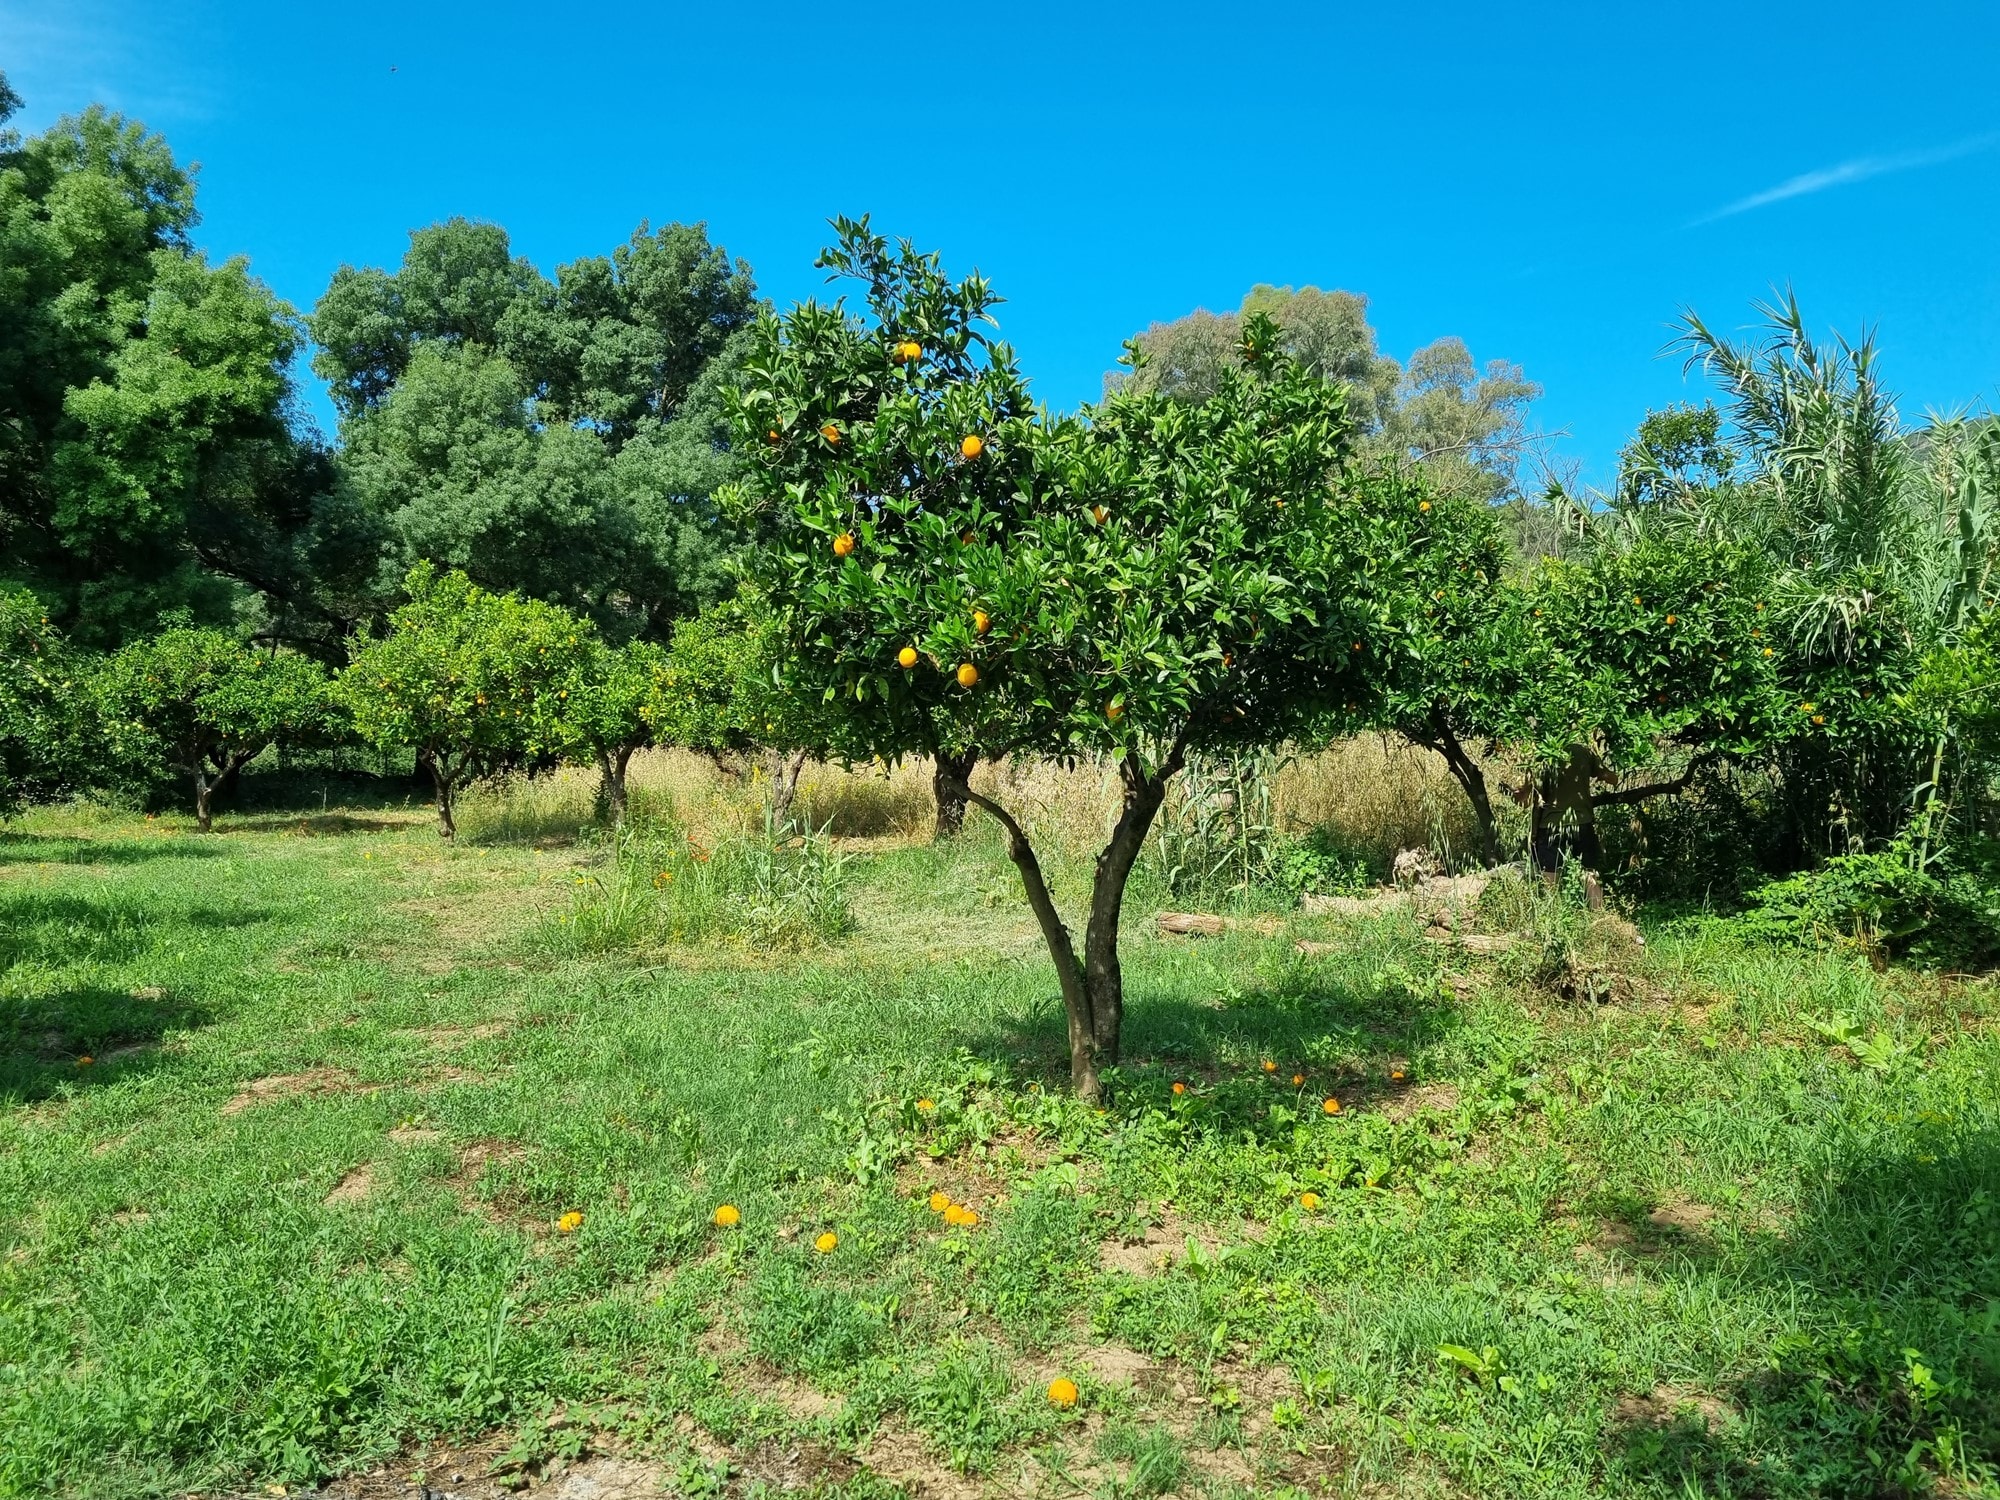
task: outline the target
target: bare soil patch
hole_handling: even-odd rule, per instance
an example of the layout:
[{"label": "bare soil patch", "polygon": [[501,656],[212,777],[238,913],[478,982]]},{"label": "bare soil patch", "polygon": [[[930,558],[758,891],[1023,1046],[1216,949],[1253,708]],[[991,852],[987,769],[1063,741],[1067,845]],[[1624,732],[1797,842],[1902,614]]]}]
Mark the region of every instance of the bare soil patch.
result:
[{"label": "bare soil patch", "polygon": [[1705,1232],[1719,1214],[1713,1206],[1677,1197],[1665,1200],[1653,1209],[1648,1216],[1648,1221],[1654,1228],[1680,1234],[1699,1234]]},{"label": "bare soil patch", "polygon": [[1103,1242],[1100,1247],[1100,1263],[1107,1271],[1120,1271],[1139,1277],[1155,1275],[1170,1269],[1177,1261],[1185,1259],[1190,1242],[1205,1255],[1216,1255],[1223,1247],[1221,1238],[1213,1231],[1168,1211],[1160,1221]]},{"label": "bare soil patch", "polygon": [[241,1084],[236,1094],[221,1106],[220,1114],[232,1117],[262,1102],[301,1095],[318,1095],[343,1092],[372,1093],[377,1091],[375,1086],[357,1086],[349,1073],[333,1068],[318,1068],[295,1074],[271,1075]]},{"label": "bare soil patch", "polygon": [[358,1203],[366,1199],[374,1188],[374,1172],[371,1164],[364,1163],[345,1174],[326,1196],[323,1202],[326,1206],[349,1205]]},{"label": "bare soil patch", "polygon": [[975,1477],[955,1471],[937,1455],[932,1444],[921,1434],[892,1420],[879,1427],[858,1455],[873,1473],[902,1487],[913,1500],[972,1500],[982,1494],[982,1484]]},{"label": "bare soil patch", "polygon": [[1726,1402],[1710,1394],[1670,1384],[1663,1384],[1646,1394],[1628,1394],[1619,1398],[1610,1415],[1613,1422],[1621,1426],[1671,1426],[1688,1416],[1697,1417],[1707,1431],[1716,1432],[1728,1424],[1733,1412]]}]

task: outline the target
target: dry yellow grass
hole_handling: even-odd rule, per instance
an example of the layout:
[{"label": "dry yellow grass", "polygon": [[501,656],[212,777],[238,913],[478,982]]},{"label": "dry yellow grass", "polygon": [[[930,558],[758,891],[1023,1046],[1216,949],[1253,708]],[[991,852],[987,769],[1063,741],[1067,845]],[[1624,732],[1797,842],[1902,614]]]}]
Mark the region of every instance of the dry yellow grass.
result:
[{"label": "dry yellow grass", "polygon": [[[1470,808],[1439,756],[1390,737],[1369,734],[1291,759],[1273,780],[1273,808],[1281,826],[1296,833],[1325,826],[1384,866],[1404,848],[1430,848],[1448,863],[1464,861],[1477,847]],[[1069,765],[1027,757],[978,766],[973,787],[1008,807],[1039,843],[1070,856],[1086,856],[1100,847],[1117,814],[1120,781],[1109,759],[1081,759]],[[809,763],[800,779],[796,805],[801,816],[841,840],[915,843],[930,839],[934,816],[930,763],[919,758],[896,765]],[[757,757],[732,757],[724,764],[684,750],[663,748],[635,756],[628,778],[634,815],[669,818],[696,837],[708,839],[757,827],[767,793],[770,767]],[[597,781],[594,769],[572,767],[532,778],[514,777],[473,789],[462,800],[458,823],[473,841],[538,841],[572,837],[591,822]],[[1505,821],[1512,808],[1494,775],[1493,795]]]}]

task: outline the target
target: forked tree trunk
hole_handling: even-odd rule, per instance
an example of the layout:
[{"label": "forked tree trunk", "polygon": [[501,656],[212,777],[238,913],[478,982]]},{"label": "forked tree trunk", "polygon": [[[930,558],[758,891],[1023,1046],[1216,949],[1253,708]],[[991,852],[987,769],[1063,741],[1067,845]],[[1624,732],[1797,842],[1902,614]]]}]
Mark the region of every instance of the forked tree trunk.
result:
[{"label": "forked tree trunk", "polygon": [[1430,719],[1432,735],[1431,747],[1439,752],[1466,795],[1475,815],[1484,866],[1490,869],[1498,866],[1501,861],[1496,819],[1483,770],[1465,749],[1441,711],[1433,709]]},{"label": "forked tree trunk", "polygon": [[992,814],[1007,832],[1009,857],[1014,862],[1056,968],[1066,1013],[1072,1086],[1077,1097],[1093,1103],[1102,1097],[1101,1069],[1116,1065],[1120,1054],[1123,1006],[1122,973],[1118,953],[1119,920],[1126,885],[1145,838],[1163,802],[1167,782],[1182,766],[1185,748],[1178,744],[1156,772],[1148,776],[1136,758],[1129,755],[1121,767],[1124,790],[1123,808],[1110,840],[1096,861],[1081,963],[1070,931],[1057,910],[1035,852],[1019,822],[997,803],[975,792],[962,777],[954,788],[968,801]]},{"label": "forked tree trunk", "polygon": [[628,803],[627,772],[635,747],[626,746],[610,751],[600,751],[597,757],[601,775],[599,800],[612,827],[621,827],[626,819]]},{"label": "forked tree trunk", "polygon": [[213,787],[207,773],[205,762],[197,760],[194,771],[195,806],[198,830],[204,834],[212,830],[211,802]]},{"label": "forked tree trunk", "polygon": [[978,751],[940,752],[934,756],[933,789],[936,806],[935,839],[942,840],[955,837],[962,832],[967,805],[966,795],[959,789],[966,784],[979,759]]},{"label": "forked tree trunk", "polygon": [[446,840],[455,840],[454,800],[455,778],[434,753],[420,754],[420,763],[433,779],[440,837]]}]

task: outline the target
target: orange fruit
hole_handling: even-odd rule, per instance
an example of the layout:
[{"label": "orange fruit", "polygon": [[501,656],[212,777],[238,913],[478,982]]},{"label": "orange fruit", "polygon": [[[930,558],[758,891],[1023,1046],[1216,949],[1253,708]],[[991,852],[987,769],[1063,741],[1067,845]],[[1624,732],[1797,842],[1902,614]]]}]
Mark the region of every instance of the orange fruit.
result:
[{"label": "orange fruit", "polygon": [[1762,654],[1765,657],[1769,657],[1773,655],[1772,648],[1767,647],[1763,649]]},{"label": "orange fruit", "polygon": [[1079,1399],[1079,1391],[1075,1382],[1065,1377],[1052,1380],[1047,1389],[1047,1399],[1054,1406],[1065,1408],[1074,1407]]},{"label": "orange fruit", "polygon": [[712,1222],[716,1227],[729,1228],[737,1226],[741,1219],[740,1211],[733,1204],[723,1203],[713,1211]]},{"label": "orange fruit", "polygon": [[969,689],[975,686],[979,680],[979,673],[977,667],[969,662],[961,664],[957,670],[956,679],[961,687]]},{"label": "orange fruit", "polygon": [[1277,1066],[1273,1060],[1266,1059],[1261,1063],[1262,1071],[1268,1074],[1275,1073]]},{"label": "orange fruit", "polygon": [[927,1112],[934,1111],[936,1107],[935,1102],[927,1097],[916,1101],[915,1108],[921,1112]]},{"label": "orange fruit", "polygon": [[975,610],[973,616],[973,623],[976,634],[984,636],[990,628],[990,617],[982,610]]},{"label": "orange fruit", "polygon": [[1403,1081],[1407,1075],[1403,1069],[1397,1069],[1392,1071],[1391,1075],[1392,1081]]},{"label": "orange fruit", "polygon": [[1817,714],[1813,716],[1812,722],[1817,726],[1823,726],[1826,721],[1825,716]]},{"label": "orange fruit", "polygon": [[1318,1194],[1308,1191],[1301,1194],[1299,1201],[1302,1208],[1309,1212],[1317,1210],[1321,1201]]},{"label": "orange fruit", "polygon": [[1114,721],[1121,717],[1124,711],[1122,703],[1114,700],[1107,707],[1106,712],[1107,718]]},{"label": "orange fruit", "polygon": [[1294,1087],[1302,1086],[1305,1081],[1305,1076],[1302,1074],[1294,1074],[1292,1078],[1292,1083]]},{"label": "orange fruit", "polygon": [[833,538],[832,549],[836,557],[845,558],[853,553],[855,546],[855,540],[851,533],[844,532]]},{"label": "orange fruit", "polygon": [[839,427],[834,422],[828,422],[821,427],[820,432],[822,436],[829,444],[837,446],[841,440],[841,433]]},{"label": "orange fruit", "polygon": [[913,646],[906,646],[899,651],[897,658],[899,665],[906,670],[914,668],[918,660],[918,654]]},{"label": "orange fruit", "polygon": [[1330,1116],[1340,1113],[1342,1108],[1339,1100],[1334,1097],[1327,1097],[1322,1104],[1323,1113]]},{"label": "orange fruit", "polygon": [[983,439],[979,435],[974,434],[965,436],[961,441],[960,450],[963,457],[968,460],[977,459],[982,454],[984,447]]},{"label": "orange fruit", "polygon": [[558,1232],[566,1235],[574,1232],[582,1225],[584,1215],[580,1212],[572,1210],[565,1213],[558,1219],[557,1226]]},{"label": "orange fruit", "polygon": [[962,1227],[976,1227],[980,1221],[980,1217],[977,1211],[968,1207],[961,1210],[959,1222]]},{"label": "orange fruit", "polygon": [[1432,508],[1431,501],[1425,500],[1420,502],[1420,512],[1429,512]]},{"label": "orange fruit", "polygon": [[1093,519],[1097,524],[1101,525],[1108,519],[1108,511],[1103,505],[1093,506],[1090,513]]},{"label": "orange fruit", "polygon": [[781,442],[781,433],[776,429],[767,430],[766,439],[767,443],[775,446]]},{"label": "orange fruit", "polygon": [[943,1212],[943,1217],[946,1223],[955,1226],[961,1224],[966,1210],[960,1205],[956,1203],[948,1203]]},{"label": "orange fruit", "polygon": [[896,362],[901,363],[920,358],[922,351],[921,347],[917,342],[905,340],[895,345],[892,356]]},{"label": "orange fruit", "polygon": [[1633,602],[1635,606],[1642,606],[1642,601],[1640,597],[1635,595],[1632,602]]},{"label": "orange fruit", "polygon": [[1187,1091],[1185,1082],[1177,1081],[1172,1084],[1172,1093],[1177,1096],[1184,1095]]},{"label": "orange fruit", "polygon": [[938,1214],[945,1214],[952,1206],[949,1196],[941,1191],[937,1191],[930,1195],[928,1202],[928,1206],[931,1212]]},{"label": "orange fruit", "polygon": [[814,1247],[817,1252],[823,1254],[829,1253],[835,1249],[839,1242],[837,1234],[831,1231],[821,1232],[814,1242]]},{"label": "orange fruit", "polygon": [[1677,616],[1671,613],[1666,616],[1665,623],[1669,626],[1675,625],[1677,621]]}]

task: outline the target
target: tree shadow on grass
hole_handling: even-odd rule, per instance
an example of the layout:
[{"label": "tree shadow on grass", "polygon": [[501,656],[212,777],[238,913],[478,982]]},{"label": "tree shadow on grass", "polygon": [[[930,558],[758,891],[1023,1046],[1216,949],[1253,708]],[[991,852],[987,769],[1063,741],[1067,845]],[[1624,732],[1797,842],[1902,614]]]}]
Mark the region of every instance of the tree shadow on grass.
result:
[{"label": "tree shadow on grass", "polygon": [[292,815],[229,819],[218,824],[215,831],[221,835],[268,833],[294,833],[320,837],[400,831],[406,831],[414,825],[409,817],[399,819],[357,816],[346,812],[314,812]]},{"label": "tree shadow on grass", "polygon": [[158,1068],[163,1060],[159,1044],[169,1033],[211,1023],[214,1014],[203,1005],[157,990],[132,991],[89,985],[37,996],[0,998],[0,1103],[23,1103],[45,1098],[64,1090],[99,1086]]},{"label": "tree shadow on grass", "polygon": [[1935,1115],[1900,1122],[1844,1149],[1791,1230],[1721,1256],[1715,1268],[1730,1286],[1763,1303],[1791,1304],[1794,1329],[1770,1351],[1770,1367],[1730,1391],[1730,1414],[1667,1401],[1632,1401],[1607,1432],[1607,1458],[1613,1469],[1668,1492],[1725,1495],[1906,1494],[1977,1487],[1968,1477],[2000,1467],[2000,1127],[1966,1125]]},{"label": "tree shadow on grass", "polygon": [[0,972],[20,966],[62,967],[80,963],[123,964],[135,961],[157,944],[165,933],[182,930],[227,931],[256,925],[270,919],[271,911],[260,907],[161,907],[116,890],[83,896],[66,891],[0,892]]},{"label": "tree shadow on grass", "polygon": [[[1120,1069],[1111,1084],[1150,1091],[1170,1078],[1216,1082],[1241,1075],[1263,1081],[1262,1060],[1273,1060],[1285,1085],[1296,1072],[1329,1087],[1364,1077],[1366,1059],[1405,1055],[1446,1035],[1458,1022],[1453,1001],[1395,974],[1351,972],[1329,966],[1298,964],[1280,974],[1217,993],[1214,985],[1175,975],[1128,973]],[[1051,980],[1049,997],[1029,1010],[983,1020],[954,1039],[976,1055],[1005,1064],[1016,1077],[1053,1089],[1068,1088],[1069,1070],[1065,1016]]]},{"label": "tree shadow on grass", "polygon": [[0,864],[131,865],[162,859],[206,858],[218,856],[222,851],[189,838],[91,838],[14,832],[0,833]]}]

